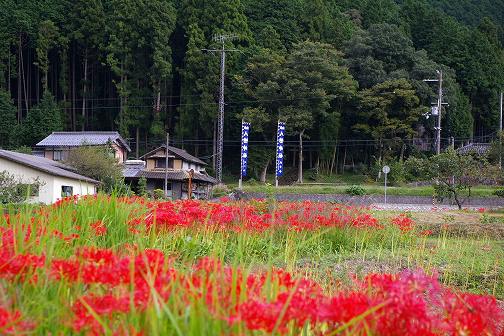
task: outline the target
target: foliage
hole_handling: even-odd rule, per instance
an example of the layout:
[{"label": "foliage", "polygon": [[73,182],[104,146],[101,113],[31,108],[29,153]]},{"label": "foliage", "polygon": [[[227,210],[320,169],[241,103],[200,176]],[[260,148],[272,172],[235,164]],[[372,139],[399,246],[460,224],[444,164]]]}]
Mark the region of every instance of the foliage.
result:
[{"label": "foliage", "polygon": [[229,195],[231,191],[227,185],[223,184],[219,184],[219,185],[214,186],[212,190],[212,197],[214,198],[223,197]]},{"label": "foliage", "polygon": [[16,122],[16,111],[15,107],[12,103],[10,96],[6,91],[0,89],[0,148],[5,148],[10,146],[12,142],[13,126]]},{"label": "foliage", "polygon": [[166,197],[164,190],[160,189],[156,189],[154,190],[152,195],[154,199],[159,200],[165,199]]},{"label": "foliage", "polygon": [[503,198],[504,198],[504,189],[498,189],[496,190],[495,190],[493,194],[496,196]]},{"label": "foliage", "polygon": [[438,155],[434,156],[427,161],[425,167],[425,176],[431,179],[438,199],[443,199],[448,197],[452,198],[460,209],[465,201],[471,197],[471,189],[476,185],[496,179],[498,169],[490,165],[485,158],[477,157],[470,155],[462,155],[458,154],[452,149],[448,149],[447,151]]},{"label": "foliage", "polygon": [[[353,162],[369,167],[377,160],[401,161],[418,147],[424,150],[434,141],[434,118],[422,118],[436,99],[437,87],[421,81],[436,75],[436,70],[444,70],[444,101],[449,104],[443,109],[442,138],[454,137],[461,142],[494,132],[498,119],[498,93],[504,86],[503,1],[391,0],[236,0],[194,1],[182,0],[81,0],[25,1],[3,0],[0,9],[0,88],[8,93],[0,99],[0,146],[13,148],[22,145],[33,146],[53,130],[117,130],[138,144],[138,156],[154,147],[168,131],[182,147],[199,156],[211,157],[214,153],[220,64],[219,53],[207,51],[223,48],[212,38],[219,34],[235,34],[237,38],[224,43],[227,49],[225,91],[225,138],[234,141],[239,137],[239,122],[245,115],[252,122],[251,151],[255,150],[257,161],[249,164],[257,178],[263,179],[274,157],[271,147],[275,137],[274,127],[279,117],[286,120],[289,131],[286,142],[311,140],[310,149],[322,172],[341,162],[333,162],[335,141],[348,140]],[[239,160],[231,155],[225,155],[226,170],[237,173]],[[386,94],[397,89],[398,97]],[[230,152],[238,149],[229,143]]]},{"label": "foliage", "polygon": [[22,126],[21,132],[23,137],[17,141],[24,141],[18,145],[23,145],[32,146],[43,139],[54,131],[62,131],[63,126],[60,107],[56,102],[53,95],[49,91],[45,91],[41,101],[31,109],[29,114]]},{"label": "foliage", "polygon": [[139,178],[137,188],[137,194],[140,196],[146,196],[147,194],[147,179],[143,176]]},{"label": "foliage", "polygon": [[[407,214],[393,214],[340,204],[312,202],[278,202],[263,200],[233,202],[223,199],[218,202],[179,201],[175,202],[152,201],[139,197],[113,197],[100,195],[65,199],[51,206],[38,207],[2,208],[9,213],[0,217],[0,251],[5,259],[0,272],[7,300],[0,305],[2,327],[7,333],[54,334],[86,333],[104,335],[108,333],[182,335],[206,335],[218,330],[226,334],[239,329],[246,334],[285,335],[332,333],[391,335],[395,334],[447,334],[498,335],[504,323],[504,312],[498,301],[504,296],[501,261],[504,254],[497,241],[485,237],[456,233],[456,228],[470,225],[448,225],[429,212],[420,214],[438,219],[426,229]],[[459,218],[478,218],[479,213],[462,213]]]},{"label": "foliage", "polygon": [[30,181],[23,180],[13,175],[6,171],[0,171],[0,204],[11,203],[19,203],[30,199],[30,197],[38,195],[39,189],[43,184],[38,179],[34,179]]},{"label": "foliage", "polygon": [[70,151],[68,157],[65,161],[66,164],[76,170],[77,173],[92,178],[101,182],[102,183],[101,188],[106,192],[110,192],[114,191],[122,195],[127,189],[123,181],[121,168],[117,161],[111,148],[100,146],[91,146],[85,144]]},{"label": "foliage", "polygon": [[348,187],[345,191],[345,193],[354,196],[361,196],[366,194],[366,190],[361,186],[357,185],[355,185]]}]

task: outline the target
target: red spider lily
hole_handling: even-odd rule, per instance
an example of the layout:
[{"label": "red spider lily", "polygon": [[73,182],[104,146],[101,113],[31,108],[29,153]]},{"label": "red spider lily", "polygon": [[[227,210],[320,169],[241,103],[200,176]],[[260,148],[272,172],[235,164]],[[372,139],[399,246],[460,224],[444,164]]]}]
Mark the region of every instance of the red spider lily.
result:
[{"label": "red spider lily", "polygon": [[32,324],[23,320],[20,311],[14,311],[12,312],[0,306],[0,334],[5,335],[17,335],[27,333],[34,327]]},{"label": "red spider lily", "polygon": [[392,224],[397,227],[404,233],[410,232],[414,229],[415,225],[414,221],[409,217],[405,214],[400,214],[400,215],[396,217],[391,220]]},{"label": "red spider lily", "polygon": [[95,222],[90,224],[90,226],[93,230],[96,236],[102,236],[106,234],[107,230],[107,229],[105,225],[102,221],[97,221]]}]

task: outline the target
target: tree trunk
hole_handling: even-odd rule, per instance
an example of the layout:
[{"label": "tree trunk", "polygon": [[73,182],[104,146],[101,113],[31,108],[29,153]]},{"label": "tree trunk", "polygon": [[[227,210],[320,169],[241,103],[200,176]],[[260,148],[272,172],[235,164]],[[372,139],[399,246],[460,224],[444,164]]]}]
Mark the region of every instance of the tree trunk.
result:
[{"label": "tree trunk", "polygon": [[8,58],[8,73],[6,86],[10,96],[11,92],[11,52],[10,45],[9,43]]},{"label": "tree trunk", "polygon": [[403,162],[404,158],[404,155],[406,146],[403,142],[402,148],[401,146],[401,151],[399,161],[402,162]]},{"label": "tree trunk", "polygon": [[298,183],[303,183],[303,142],[302,138],[305,130],[302,130],[299,135],[299,155],[298,162],[299,160],[298,169]]},{"label": "tree trunk", "polygon": [[25,74],[23,57],[23,53],[21,53],[21,67],[22,81],[24,96],[26,114],[28,114],[29,102],[27,98],[28,97],[27,92],[27,87]]},{"label": "tree trunk", "polygon": [[330,165],[329,174],[331,177],[332,175],[335,163],[336,157],[337,147],[337,143],[334,148],[332,157]]},{"label": "tree trunk", "polygon": [[84,60],[84,81],[83,85],[82,106],[82,111],[81,113],[82,117],[82,121],[81,130],[84,131],[86,127],[86,105],[87,89],[87,85],[88,65],[88,50],[86,47],[85,51]]},{"label": "tree trunk", "polygon": [[271,161],[272,160],[267,160],[267,161],[262,170],[260,176],[260,182],[264,183],[266,182],[267,170]]},{"label": "tree trunk", "polygon": [[462,204],[458,197],[458,196],[456,191],[453,191],[454,199],[457,205],[459,210],[463,209],[462,208]]},{"label": "tree trunk", "polygon": [[18,116],[18,123],[21,123],[22,119],[22,95],[21,76],[21,72],[22,52],[22,44],[21,35],[19,36],[18,49],[18,65],[17,82],[17,86]]},{"label": "tree trunk", "polygon": [[75,55],[75,46],[73,46],[72,57],[72,102],[71,106],[72,111],[71,114],[72,130],[76,132],[76,110],[77,106],[76,101],[76,77],[75,62],[76,64]]},{"label": "tree trunk", "polygon": [[345,172],[346,157],[347,155],[347,146],[345,146],[345,150],[344,152],[342,165],[342,169],[341,171],[343,175]]},{"label": "tree trunk", "polygon": [[140,138],[140,127],[137,126],[136,129],[136,157],[138,160],[139,156],[139,152]]}]

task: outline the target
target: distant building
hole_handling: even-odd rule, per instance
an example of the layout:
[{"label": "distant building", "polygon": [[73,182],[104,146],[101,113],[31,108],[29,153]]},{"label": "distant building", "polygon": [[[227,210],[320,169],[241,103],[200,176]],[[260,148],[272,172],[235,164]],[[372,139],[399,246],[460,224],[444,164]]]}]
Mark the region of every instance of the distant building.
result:
[{"label": "distant building", "polygon": [[37,149],[34,153],[34,155],[41,156],[56,161],[63,161],[68,158],[69,152],[74,148],[85,145],[96,146],[101,146],[110,145],[114,152],[119,163],[123,163],[127,158],[128,154],[131,150],[126,141],[122,138],[118,132],[92,132],[54,132],[43,140],[36,144]]},{"label": "distant building", "polygon": [[146,178],[148,191],[152,191],[156,189],[164,190],[164,183],[166,172],[168,175],[168,196],[174,199],[187,199],[188,195],[189,181],[191,181],[192,189],[192,197],[196,199],[204,199],[208,198],[214,185],[218,183],[216,179],[208,175],[205,170],[206,163],[196,157],[189,154],[185,150],[170,146],[168,148],[168,167],[166,167],[166,146],[162,146],[141,157],[142,160],[131,160],[125,162],[123,172],[126,181],[136,185],[141,177]]},{"label": "distant building", "polygon": [[36,203],[40,203],[51,204],[64,197],[78,195],[92,195],[96,194],[99,182],[90,178],[75,173],[72,168],[55,161],[41,157],[3,150],[0,150],[0,171],[6,171],[17,178],[22,182],[28,184],[33,184],[37,179],[41,184],[29,201]]}]

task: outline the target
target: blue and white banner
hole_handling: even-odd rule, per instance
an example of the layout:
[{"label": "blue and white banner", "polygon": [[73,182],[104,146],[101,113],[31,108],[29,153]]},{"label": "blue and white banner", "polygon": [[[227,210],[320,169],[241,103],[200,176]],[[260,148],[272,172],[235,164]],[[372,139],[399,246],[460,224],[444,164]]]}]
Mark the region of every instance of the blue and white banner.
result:
[{"label": "blue and white banner", "polygon": [[284,150],[284,146],[285,128],[286,130],[285,122],[278,122],[277,138],[276,157],[276,176],[278,177],[283,175],[283,166]]},{"label": "blue and white banner", "polygon": [[247,176],[248,153],[249,134],[250,130],[250,123],[248,122],[242,122],[242,127],[241,148],[241,175],[242,177]]}]

